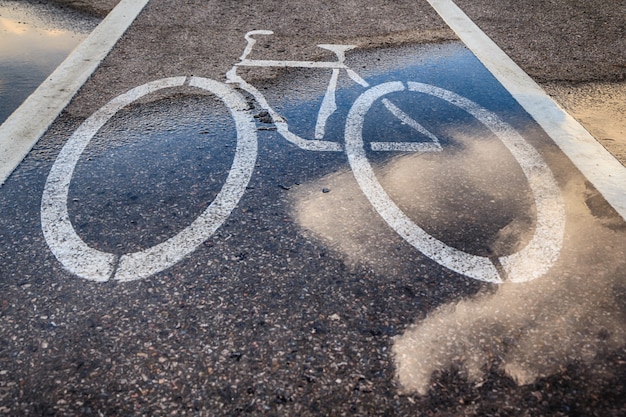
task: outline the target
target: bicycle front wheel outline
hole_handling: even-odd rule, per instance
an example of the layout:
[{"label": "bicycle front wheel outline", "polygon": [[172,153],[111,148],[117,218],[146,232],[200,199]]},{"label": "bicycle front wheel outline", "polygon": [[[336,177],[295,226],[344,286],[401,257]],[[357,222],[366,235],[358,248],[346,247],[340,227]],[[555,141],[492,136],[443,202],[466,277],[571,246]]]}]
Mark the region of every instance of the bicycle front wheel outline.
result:
[{"label": "bicycle front wheel outline", "polygon": [[[417,82],[389,82],[372,87],[360,95],[351,108],[347,118],[345,131],[346,153],[356,180],[371,204],[392,229],[419,251],[441,265],[453,271],[478,280],[500,284],[505,281],[523,282],[535,279],[545,274],[557,259],[562,246],[565,226],[565,210],[562,195],[549,167],[538,152],[516,131],[495,114],[472,101],[448,90]],[[387,94],[401,91],[408,91],[426,94],[442,99],[470,114],[499,138],[517,161],[528,181],[533,195],[537,214],[535,230],[532,238],[522,249],[510,255],[499,257],[496,262],[490,258],[471,254],[449,246],[426,232],[408,217],[393,201],[380,184],[366,155],[362,133],[365,116],[375,101]]]},{"label": "bicycle front wheel outline", "polygon": [[[240,200],[252,175],[257,157],[257,138],[254,120],[243,97],[226,84],[202,77],[171,77],[150,82],[134,88],[110,101],[84,121],[64,145],[56,159],[47,178],[42,197],[41,208],[41,221],[44,237],[50,249],[66,270],[84,279],[100,282],[111,280],[129,281],[147,278],[172,266],[191,253],[220,227]],[[237,133],[237,142],[234,159],[223,187],[208,207],[187,227],[171,238],[147,249],[122,255],[105,252],[90,247],[78,236],[70,221],[67,205],[70,184],[78,160],[93,137],[118,111],[148,94],[163,89],[183,86],[188,80],[188,85],[212,93],[226,105],[235,121]]]}]

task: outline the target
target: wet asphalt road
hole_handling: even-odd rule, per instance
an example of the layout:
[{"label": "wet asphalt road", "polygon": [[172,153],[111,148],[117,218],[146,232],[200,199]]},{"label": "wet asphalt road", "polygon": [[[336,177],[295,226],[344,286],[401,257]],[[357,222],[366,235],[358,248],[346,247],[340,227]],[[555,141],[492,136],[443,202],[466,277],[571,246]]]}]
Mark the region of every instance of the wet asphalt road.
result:
[{"label": "wet asphalt road", "polygon": [[[270,2],[152,2],[42,140],[0,189],[0,295],[0,412],[10,415],[450,415],[623,415],[626,411],[626,375],[624,282],[626,225],[542,131],[445,26],[425,2],[310,3],[287,8]],[[286,142],[257,106],[251,109],[258,137],[258,155],[245,194],[219,229],[183,260],[150,277],[130,282],[94,282],[69,273],[52,253],[42,233],[41,205],[45,182],[62,147],[84,119],[114,97],[148,81],[174,75],[199,76],[222,81],[243,50],[245,32],[262,27],[276,32],[252,58],[329,60],[316,43],[354,43],[360,46],[345,62],[372,85],[397,79],[418,81],[454,91],[489,110],[521,133],[549,166],[564,202],[564,242],[551,268],[538,279],[523,283],[491,284],[453,272],[415,250],[381,219],[360,190],[344,152],[308,152]],[[218,193],[231,165],[237,142],[228,113],[215,108],[212,97],[186,86],[173,92],[151,96],[120,111],[91,141],[79,160],[69,189],[68,214],[76,232],[91,248],[118,255],[141,250],[167,240],[199,216]],[[441,140],[442,153],[368,153],[379,181],[399,206],[431,235],[460,250],[493,259],[516,253],[535,234],[537,206],[519,163],[494,135],[449,102],[411,94],[390,97]],[[310,137],[329,75],[310,70],[251,70],[246,76],[286,118],[295,132]],[[326,139],[343,144],[345,118],[363,88],[344,76],[339,83],[336,114],[329,118]],[[374,106],[365,119],[364,142],[388,140],[390,133],[416,135]],[[618,77],[620,68],[608,65],[613,73],[588,77]]]}]

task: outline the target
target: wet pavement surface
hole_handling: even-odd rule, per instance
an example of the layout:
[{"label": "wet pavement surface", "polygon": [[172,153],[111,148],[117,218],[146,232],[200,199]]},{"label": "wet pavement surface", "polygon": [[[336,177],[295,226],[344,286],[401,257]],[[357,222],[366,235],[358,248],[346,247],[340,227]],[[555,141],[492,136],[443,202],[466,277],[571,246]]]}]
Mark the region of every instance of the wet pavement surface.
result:
[{"label": "wet pavement surface", "polygon": [[0,124],[18,107],[65,58],[89,33],[99,23],[98,19],[66,9],[49,5],[15,1],[0,1],[0,89]]},{"label": "wet pavement surface", "polygon": [[[371,86],[398,81],[434,86],[437,90],[397,91],[384,95],[432,136],[393,115],[380,99],[365,110],[362,126],[363,153],[375,177],[397,207],[432,238],[492,265],[505,282],[496,284],[473,278],[416,249],[371,205],[351,167],[359,166],[342,151],[306,151],[287,141],[249,93],[242,93],[258,142],[252,175],[240,200],[220,227],[184,258],[141,280],[96,282],[65,269],[42,232],[42,196],[49,174],[71,135],[89,114],[116,96],[169,68],[149,68],[132,80],[119,75],[110,92],[97,89],[111,67],[104,67],[0,189],[0,297],[0,412],[10,415],[557,415],[623,415],[626,410],[625,294],[626,224],[475,57],[458,40],[349,51],[345,62]],[[181,86],[146,95],[115,113],[81,151],[67,191],[67,215],[76,233],[89,248],[115,256],[113,278],[122,255],[139,252],[167,241],[203,214],[222,189],[240,145],[231,113],[203,89]],[[257,88],[297,135],[311,139],[331,71],[241,69],[240,74]],[[346,132],[346,120],[356,120],[350,109],[367,89],[342,72],[336,94],[337,111],[328,119],[324,139],[360,153]],[[440,146],[437,151],[375,152],[369,145],[388,141],[433,144],[433,135]],[[507,266],[511,258],[537,239],[544,254],[557,248],[557,257],[524,257],[523,267]],[[242,35],[232,41],[238,45],[231,61],[191,74],[220,80],[246,44]],[[270,59],[292,40],[277,34],[251,58]],[[107,61],[114,67],[126,50],[122,47]],[[505,125],[521,135],[521,142],[509,138]]]}]

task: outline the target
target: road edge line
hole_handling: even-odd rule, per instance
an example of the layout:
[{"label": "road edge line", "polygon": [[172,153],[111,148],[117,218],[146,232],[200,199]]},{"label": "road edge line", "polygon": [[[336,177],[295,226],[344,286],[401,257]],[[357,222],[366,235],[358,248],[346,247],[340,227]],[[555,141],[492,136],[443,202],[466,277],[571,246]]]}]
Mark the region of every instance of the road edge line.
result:
[{"label": "road edge line", "polygon": [[451,0],[427,0],[430,4],[462,41],[553,140],[584,176],[590,181],[622,218],[626,221],[626,168],[609,152],[578,122],[560,106],[527,74],[502,50]]},{"label": "road edge line", "polygon": [[89,78],[150,0],[121,0],[118,4],[84,41],[79,44],[72,52],[55,70],[6,120],[0,127],[0,188],[83,85]]}]

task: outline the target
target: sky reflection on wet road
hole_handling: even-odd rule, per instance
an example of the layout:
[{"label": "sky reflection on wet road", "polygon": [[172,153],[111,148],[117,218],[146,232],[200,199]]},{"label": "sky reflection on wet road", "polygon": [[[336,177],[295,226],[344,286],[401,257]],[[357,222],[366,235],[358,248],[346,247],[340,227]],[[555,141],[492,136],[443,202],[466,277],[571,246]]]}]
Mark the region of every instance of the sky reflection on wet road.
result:
[{"label": "sky reflection on wet road", "polygon": [[[66,112],[2,188],[0,228],[4,298],[6,357],[15,353],[19,362],[8,361],[6,373],[33,392],[47,392],[63,375],[62,389],[81,394],[89,382],[114,394],[94,398],[93,405],[115,403],[117,393],[137,393],[136,401],[182,396],[200,408],[300,414],[337,415],[349,411],[364,415],[381,410],[400,415],[435,412],[451,415],[489,415],[489,409],[507,406],[518,413],[550,411],[553,407],[591,409],[600,402],[597,390],[618,386],[626,340],[623,271],[626,266],[625,223],[583,178],[531,118],[461,43],[446,43],[349,53],[347,63],[372,85],[399,79],[432,84],[468,98],[512,126],[541,156],[553,174],[564,203],[564,239],[556,260],[530,282],[494,284],[467,277],[419,252],[377,214],[353,175],[345,152],[310,152],[285,141],[248,98],[259,143],[252,177],[242,198],[219,229],[185,258],[135,282],[93,282],[69,273],[53,255],[41,231],[41,192],[56,155],[80,121]],[[237,140],[229,111],[205,92],[179,86],[147,95],[117,111],[91,139],[75,165],[66,203],[71,224],[88,246],[117,255],[158,245],[189,225],[213,201],[231,165]],[[496,262],[526,246],[538,228],[536,200],[520,161],[497,135],[453,103],[411,90],[388,97],[440,139],[441,152],[365,152],[378,182],[412,221],[449,247]],[[255,84],[298,133],[310,139],[329,74],[313,74],[307,70],[276,71],[276,77]],[[363,125],[363,142],[393,140],[396,129],[426,143],[430,137],[412,131],[374,104]],[[343,77],[337,95],[338,111],[328,119],[326,139],[344,144],[346,116],[364,88]],[[20,386],[10,386],[2,395],[19,397]],[[564,380],[582,387],[582,392],[563,387]]]},{"label": "sky reflection on wet road", "polygon": [[15,1],[0,1],[0,124],[16,109],[63,60],[80,41],[85,38],[97,23],[96,19],[47,6]]}]

